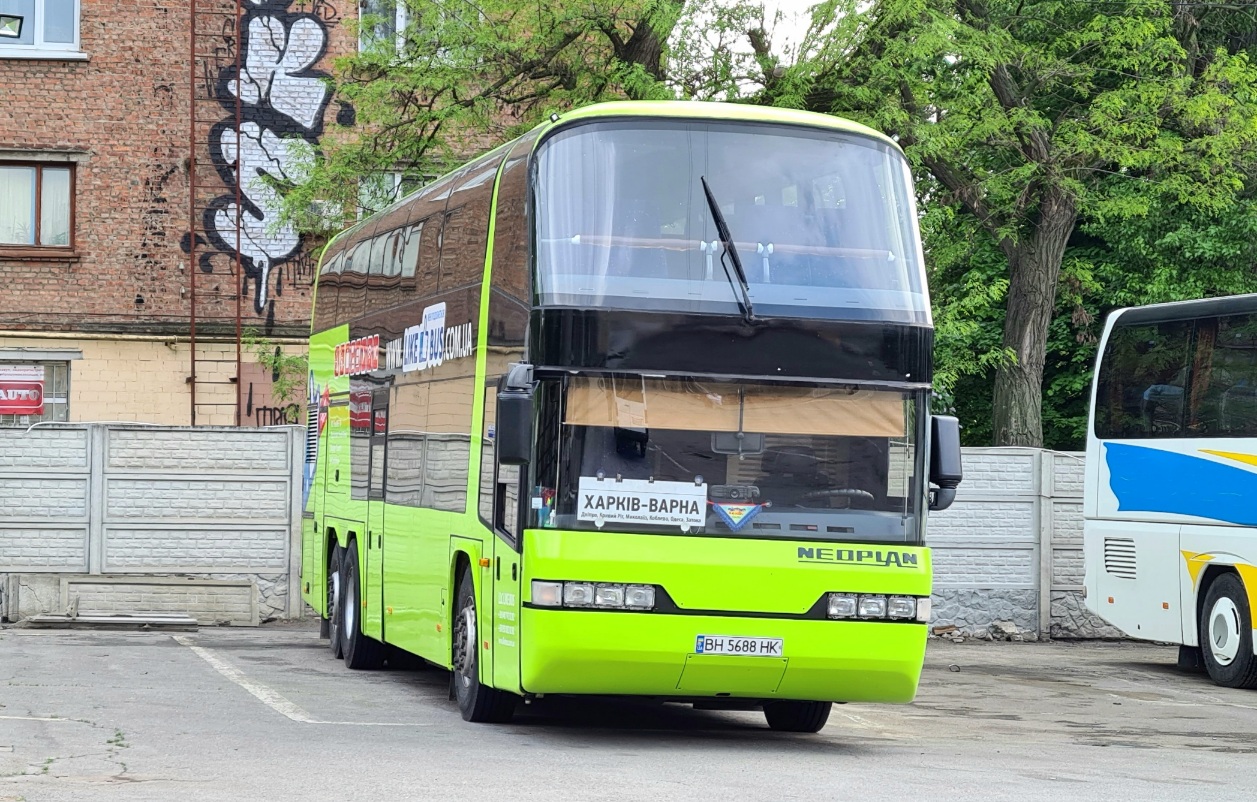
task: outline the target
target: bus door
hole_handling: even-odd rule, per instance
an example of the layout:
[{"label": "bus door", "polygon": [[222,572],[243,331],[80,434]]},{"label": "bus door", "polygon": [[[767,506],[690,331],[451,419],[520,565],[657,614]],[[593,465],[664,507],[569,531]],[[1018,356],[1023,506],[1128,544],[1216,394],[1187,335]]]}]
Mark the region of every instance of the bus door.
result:
[{"label": "bus door", "polygon": [[384,554],[387,447],[389,408],[389,387],[376,388],[372,394],[369,468],[368,475],[368,505],[362,593],[365,607],[363,611],[363,630],[365,634],[384,640],[384,624],[382,568]]},{"label": "bus door", "polygon": [[[527,495],[523,492],[527,469],[519,466],[497,464],[495,448],[486,448],[484,458],[492,460],[492,498],[491,525],[492,559],[489,584],[492,614],[492,647],[493,686],[505,690],[519,689],[520,680],[519,657],[519,635],[522,569],[519,549],[525,510],[524,501]],[[484,433],[487,442],[493,442],[497,387],[492,385],[486,388]]]}]

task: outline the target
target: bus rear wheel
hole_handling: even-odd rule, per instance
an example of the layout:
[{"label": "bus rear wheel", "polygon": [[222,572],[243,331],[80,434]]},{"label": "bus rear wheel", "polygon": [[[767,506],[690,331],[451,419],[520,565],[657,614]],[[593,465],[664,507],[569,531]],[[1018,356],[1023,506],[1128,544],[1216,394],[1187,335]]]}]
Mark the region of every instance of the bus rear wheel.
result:
[{"label": "bus rear wheel", "polygon": [[516,705],[515,696],[482,684],[479,679],[477,616],[472,576],[469,568],[464,570],[458,586],[455,618],[452,630],[452,646],[454,695],[464,720],[472,722],[507,723],[513,716]]},{"label": "bus rear wheel", "polygon": [[332,547],[331,555],[328,562],[326,603],[329,628],[330,649],[334,658],[339,659],[343,656],[342,649],[341,631],[342,625],[342,594],[341,587],[343,553],[342,549],[337,545]]},{"label": "bus rear wheel", "polygon": [[343,659],[349,669],[378,669],[383,666],[385,655],[384,644],[362,633],[360,610],[362,610],[361,587],[358,565],[358,554],[356,541],[351,541],[345,555],[341,580],[343,602],[341,631]]},{"label": "bus rear wheel", "polygon": [[832,702],[781,701],[764,703],[764,714],[771,730],[787,732],[815,733],[820,731],[826,723],[832,708]]},{"label": "bus rear wheel", "polygon": [[1252,617],[1244,584],[1238,575],[1229,573],[1218,577],[1210,586],[1205,599],[1200,626],[1200,639],[1207,671],[1214,682],[1225,687],[1238,688],[1257,688],[1257,655],[1253,654]]}]

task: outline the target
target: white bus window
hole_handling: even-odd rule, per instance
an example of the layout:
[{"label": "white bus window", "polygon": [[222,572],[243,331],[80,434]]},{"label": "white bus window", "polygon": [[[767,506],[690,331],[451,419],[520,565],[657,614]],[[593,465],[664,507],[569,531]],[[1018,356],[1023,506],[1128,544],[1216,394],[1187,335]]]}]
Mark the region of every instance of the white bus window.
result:
[{"label": "white bus window", "polygon": [[1190,363],[1191,321],[1176,321],[1162,323],[1126,326],[1118,325],[1111,334],[1102,360],[1096,399],[1096,436],[1106,439],[1174,437],[1183,436],[1185,401]]}]

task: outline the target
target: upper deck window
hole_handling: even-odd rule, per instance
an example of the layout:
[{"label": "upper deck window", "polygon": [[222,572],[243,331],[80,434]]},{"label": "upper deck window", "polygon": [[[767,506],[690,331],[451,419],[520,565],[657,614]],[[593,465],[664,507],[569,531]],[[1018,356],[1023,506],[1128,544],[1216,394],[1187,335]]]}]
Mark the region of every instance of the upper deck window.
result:
[{"label": "upper deck window", "polygon": [[557,134],[543,144],[538,158],[535,190],[537,290],[542,305],[629,308],[737,314],[737,295],[721,263],[724,251],[701,183],[705,177],[727,222],[750,285],[750,296],[757,315],[891,320],[924,324],[930,322],[909,173],[905,160],[893,147],[868,137],[785,125],[686,121],[611,121],[585,124]]}]

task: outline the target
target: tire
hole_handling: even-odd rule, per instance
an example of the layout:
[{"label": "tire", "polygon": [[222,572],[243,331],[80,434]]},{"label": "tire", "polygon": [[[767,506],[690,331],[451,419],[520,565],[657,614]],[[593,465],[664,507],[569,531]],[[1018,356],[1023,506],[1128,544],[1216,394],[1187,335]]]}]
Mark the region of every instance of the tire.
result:
[{"label": "tire", "polygon": [[832,702],[783,701],[781,702],[769,702],[764,705],[764,712],[768,725],[772,730],[786,732],[813,733],[819,732],[825,725],[831,712]]},{"label": "tire", "polygon": [[348,668],[356,670],[378,669],[383,667],[385,655],[384,644],[362,633],[362,606],[358,556],[356,541],[351,541],[344,558],[341,583],[343,591],[342,620],[341,632],[343,659]]},{"label": "tire", "polygon": [[1232,688],[1257,688],[1257,655],[1253,654],[1252,614],[1243,582],[1237,574],[1226,573],[1220,576],[1210,585],[1202,611],[1199,631],[1205,666],[1212,680],[1219,685]]},{"label": "tire", "polygon": [[516,705],[516,696],[487,686],[480,683],[478,670],[479,642],[473,580],[468,567],[463,573],[458,585],[454,622],[451,628],[452,648],[452,681],[454,688],[454,696],[464,720],[471,722],[508,723],[513,716]]},{"label": "tire", "polygon": [[337,545],[332,548],[327,571],[327,615],[329,622],[329,646],[333,657],[339,659],[343,656],[341,631],[342,609],[343,603],[341,589],[343,550]]}]

